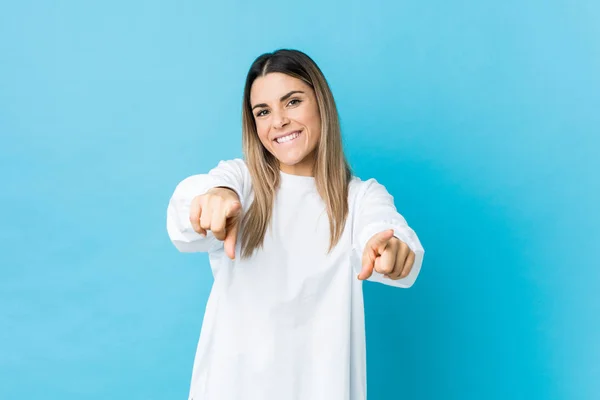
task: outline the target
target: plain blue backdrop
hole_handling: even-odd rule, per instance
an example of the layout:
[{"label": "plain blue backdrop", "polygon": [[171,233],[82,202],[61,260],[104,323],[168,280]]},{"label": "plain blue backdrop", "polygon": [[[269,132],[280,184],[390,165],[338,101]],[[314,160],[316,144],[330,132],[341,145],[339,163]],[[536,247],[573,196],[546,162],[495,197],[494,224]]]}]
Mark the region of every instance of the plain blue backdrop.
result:
[{"label": "plain blue backdrop", "polygon": [[179,254],[168,240],[165,224],[167,202],[177,182],[189,175],[208,171],[221,160],[241,156],[241,99],[244,77],[252,61],[261,53],[286,47],[304,50],[320,65],[331,85],[339,107],[346,149],[355,173],[363,179],[375,177],[394,195],[398,208],[418,234],[427,252],[420,278],[409,291],[365,283],[368,348],[368,391],[371,400],[600,399],[600,212],[600,138],[600,3],[593,1],[350,1],[254,2],[226,1],[38,1],[2,2],[0,10],[0,399],[185,399],[196,345],[212,279],[206,254]]}]

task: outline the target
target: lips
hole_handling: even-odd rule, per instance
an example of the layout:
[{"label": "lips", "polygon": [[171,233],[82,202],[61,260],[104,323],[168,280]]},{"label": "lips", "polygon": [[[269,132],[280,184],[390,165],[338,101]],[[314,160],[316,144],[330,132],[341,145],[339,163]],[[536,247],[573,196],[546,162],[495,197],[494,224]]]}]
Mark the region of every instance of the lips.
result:
[{"label": "lips", "polygon": [[299,130],[295,130],[281,135],[279,135],[272,140],[274,141],[278,144],[277,139],[291,135],[295,133],[300,133],[303,131]]}]

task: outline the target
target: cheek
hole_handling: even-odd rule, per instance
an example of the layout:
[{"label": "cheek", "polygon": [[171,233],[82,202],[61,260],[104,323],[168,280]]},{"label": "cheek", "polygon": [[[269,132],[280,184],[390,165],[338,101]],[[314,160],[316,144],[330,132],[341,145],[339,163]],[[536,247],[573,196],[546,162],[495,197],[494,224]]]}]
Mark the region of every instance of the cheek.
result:
[{"label": "cheek", "polygon": [[298,111],[289,117],[304,125],[308,127],[312,133],[320,131],[320,118],[318,110],[310,109],[306,108]]},{"label": "cheek", "polygon": [[316,140],[320,135],[319,134],[321,131],[321,121],[319,112],[317,111],[316,111],[310,116],[309,123],[310,128],[314,135]]},{"label": "cheek", "polygon": [[313,121],[313,127],[315,131],[317,133],[321,131],[321,120],[319,114],[317,114]]},{"label": "cheek", "polygon": [[315,103],[315,105],[308,110],[307,117],[308,122],[312,129],[320,129],[321,123],[320,114],[318,108]]},{"label": "cheek", "polygon": [[268,136],[269,130],[268,125],[261,121],[257,121],[256,124],[257,133],[259,137],[259,138],[264,145],[266,145],[269,139],[268,140]]}]

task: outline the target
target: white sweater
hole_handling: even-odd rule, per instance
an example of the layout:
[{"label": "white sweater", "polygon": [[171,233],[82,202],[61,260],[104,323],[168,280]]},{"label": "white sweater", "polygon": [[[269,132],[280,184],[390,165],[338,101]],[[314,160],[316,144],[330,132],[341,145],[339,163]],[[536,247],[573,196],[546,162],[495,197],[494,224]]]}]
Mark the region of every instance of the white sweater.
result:
[{"label": "white sweater", "polygon": [[349,214],[342,237],[330,254],[325,254],[329,244],[329,225],[325,205],[317,192],[314,178],[291,175],[281,172],[281,186],[276,195],[271,225],[267,231],[262,249],[258,249],[251,258],[242,261],[240,241],[238,236],[235,260],[230,260],[224,252],[223,244],[209,232],[205,239],[193,230],[189,221],[189,206],[193,198],[216,186],[230,187],[239,195],[244,211],[253,199],[250,174],[242,158],[221,162],[207,174],[196,175],[185,179],[177,186],[168,206],[167,231],[173,243],[181,252],[208,252],[214,280],[206,308],[192,373],[189,399],[204,400],[366,400],[366,352],[362,282],[356,278],[361,269],[362,252],[368,240],[376,233],[393,228],[397,237],[408,245],[416,256],[411,273],[405,279],[391,280],[374,271],[370,280],[407,289],[413,284],[421,268],[424,252],[418,237],[395,208],[392,195],[374,179],[363,181],[354,176],[349,187]]}]

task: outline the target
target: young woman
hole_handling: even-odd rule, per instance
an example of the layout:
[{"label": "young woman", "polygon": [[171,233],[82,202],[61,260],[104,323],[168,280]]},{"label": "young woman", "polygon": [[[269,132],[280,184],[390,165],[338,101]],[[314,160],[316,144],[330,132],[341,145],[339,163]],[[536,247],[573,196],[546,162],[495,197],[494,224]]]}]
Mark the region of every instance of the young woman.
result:
[{"label": "young woman", "polygon": [[407,289],[413,284],[421,268],[424,252],[418,237],[395,207],[392,196],[374,179],[363,181],[352,174],[343,152],[337,109],[330,89],[321,71],[311,58],[297,50],[280,50],[259,56],[248,71],[243,98],[243,159],[224,160],[207,173],[188,177],[177,185],[168,207],[167,230],[176,248],[183,252],[208,252],[214,281],[207,305],[193,368],[189,400],[362,400],[366,398],[366,355],[362,280],[369,280]]}]

